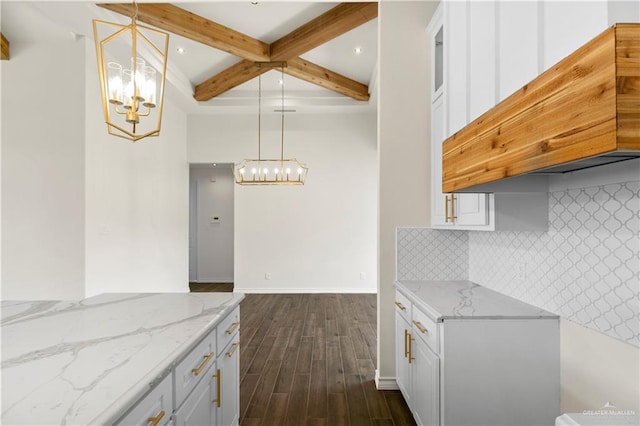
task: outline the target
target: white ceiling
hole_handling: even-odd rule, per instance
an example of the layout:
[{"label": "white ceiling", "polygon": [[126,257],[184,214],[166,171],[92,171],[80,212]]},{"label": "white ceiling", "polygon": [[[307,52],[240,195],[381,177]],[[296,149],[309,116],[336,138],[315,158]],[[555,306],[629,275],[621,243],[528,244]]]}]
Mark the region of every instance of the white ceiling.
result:
[{"label": "white ceiling", "polygon": [[[369,102],[360,102],[304,81],[285,75],[285,108],[304,112],[322,110],[345,112],[375,111],[377,67],[377,18],[300,56],[305,59],[370,86],[372,98]],[[241,60],[240,58],[179,36],[171,34],[167,78],[170,85],[167,94],[189,113],[205,114],[210,113],[253,112],[257,106],[258,79],[251,80],[207,102],[197,102],[192,98],[194,86]],[[128,24],[128,18],[106,10],[84,1],[36,1],[28,2],[2,0],[1,29],[12,45],[12,55],[18,55],[20,46],[39,41],[76,36],[93,37],[92,18]],[[219,2],[174,2],[180,7],[267,43],[272,42],[338,4],[330,2],[259,2],[256,6],[247,1]],[[281,99],[280,72],[272,70],[262,76],[262,99],[266,110],[280,107]],[[356,46],[363,50],[358,56],[354,52]],[[177,52],[178,47],[185,49],[183,55]]]}]

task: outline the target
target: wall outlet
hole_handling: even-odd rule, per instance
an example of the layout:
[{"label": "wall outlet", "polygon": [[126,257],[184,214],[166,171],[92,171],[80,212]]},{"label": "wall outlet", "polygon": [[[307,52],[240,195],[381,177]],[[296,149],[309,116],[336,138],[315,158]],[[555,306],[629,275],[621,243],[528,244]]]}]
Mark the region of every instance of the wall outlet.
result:
[{"label": "wall outlet", "polygon": [[364,272],[360,272],[360,280],[366,280],[366,273]]},{"label": "wall outlet", "polygon": [[267,272],[268,273],[265,273],[264,279],[266,280],[270,280],[271,278],[271,274]]},{"label": "wall outlet", "polygon": [[525,262],[519,262],[517,265],[517,278],[521,281],[525,281],[526,279],[527,265]]}]

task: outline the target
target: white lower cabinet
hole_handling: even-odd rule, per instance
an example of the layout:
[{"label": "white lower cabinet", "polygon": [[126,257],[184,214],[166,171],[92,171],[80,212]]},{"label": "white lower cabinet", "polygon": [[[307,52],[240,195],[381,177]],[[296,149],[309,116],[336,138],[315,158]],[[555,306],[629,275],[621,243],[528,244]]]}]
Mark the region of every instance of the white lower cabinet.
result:
[{"label": "white lower cabinet", "polygon": [[396,382],[406,401],[410,403],[411,396],[410,369],[410,365],[407,358],[408,350],[408,331],[410,328],[409,324],[403,318],[399,313],[396,313],[396,360],[402,360],[396,362]]},{"label": "white lower cabinet", "polygon": [[411,336],[411,353],[414,359],[412,361],[412,389],[415,402],[413,413],[417,423],[423,425],[439,425],[439,359],[437,355],[431,351],[424,341],[419,338],[415,338]]},{"label": "white lower cabinet", "polygon": [[[423,301],[406,303],[407,296],[397,290],[396,302],[404,297],[403,310],[396,308],[396,377],[397,383],[418,425],[475,426],[552,424],[559,413],[559,325],[557,317],[549,319],[512,317],[490,318],[473,318],[463,317],[434,321],[426,312]],[[411,320],[407,321],[407,311]]]},{"label": "white lower cabinet", "polygon": [[[174,413],[174,425],[178,426],[199,425],[212,425],[216,424],[215,419],[214,403],[211,397],[212,388],[215,392],[217,375],[207,374],[207,379],[200,380],[200,382],[178,410]],[[211,371],[216,373],[215,363]]]},{"label": "white lower cabinet", "polygon": [[169,374],[157,385],[141,400],[134,406],[132,410],[117,422],[116,425],[138,425],[153,426],[166,425],[170,424],[173,408],[173,390],[171,374]]},{"label": "white lower cabinet", "polygon": [[239,307],[237,307],[212,330],[186,355],[179,360],[172,371],[128,412],[116,425],[125,425],[155,426],[172,424],[176,426],[237,426],[239,422]]},{"label": "white lower cabinet", "polygon": [[217,390],[213,399],[217,401],[217,424],[223,426],[233,426],[238,425],[239,421],[239,338],[236,332],[235,338],[220,355],[218,359],[218,375],[220,386]]}]

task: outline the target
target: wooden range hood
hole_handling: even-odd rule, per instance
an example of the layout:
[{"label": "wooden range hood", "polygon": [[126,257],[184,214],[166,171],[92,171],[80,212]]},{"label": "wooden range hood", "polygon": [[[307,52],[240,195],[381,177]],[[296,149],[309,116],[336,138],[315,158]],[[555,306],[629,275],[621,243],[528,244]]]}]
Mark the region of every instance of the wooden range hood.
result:
[{"label": "wooden range hood", "polygon": [[532,173],[551,174],[578,170],[599,165],[640,157],[640,24],[618,24],[605,31],[446,140],[443,145],[443,192],[489,192],[496,183],[507,183],[517,189],[517,179],[502,180]]}]

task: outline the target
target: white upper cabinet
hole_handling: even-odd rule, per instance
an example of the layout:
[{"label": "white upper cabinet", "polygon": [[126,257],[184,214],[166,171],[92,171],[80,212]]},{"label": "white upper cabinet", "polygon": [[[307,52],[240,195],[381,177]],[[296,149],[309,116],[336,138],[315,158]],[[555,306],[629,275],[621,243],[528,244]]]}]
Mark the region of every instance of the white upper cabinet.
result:
[{"label": "white upper cabinet", "polygon": [[[446,130],[448,118],[454,116],[454,125],[462,127],[468,122],[467,72],[462,67],[463,73],[458,72],[461,66],[466,67],[466,58],[464,64],[455,62],[460,58],[451,54],[448,44],[449,37],[455,38],[458,48],[467,52],[466,36],[453,36],[444,23],[441,6],[429,25],[432,70],[431,75],[431,144],[432,168],[431,226],[436,228],[459,229],[476,229],[489,226],[489,194],[442,194],[442,144],[447,134]],[[450,96],[451,81],[458,81],[454,95]],[[466,6],[462,3],[462,7],[454,6],[454,12],[466,12]],[[454,31],[465,30],[463,26]],[[459,57],[467,58],[464,54]]]},{"label": "white upper cabinet", "polygon": [[546,1],[542,3],[543,37],[542,43],[543,61],[541,72],[548,69],[602,32],[609,26],[608,19],[608,6],[606,1],[586,1],[576,2]]},{"label": "white upper cabinet", "polygon": [[539,44],[539,17],[541,5],[535,2],[500,2],[495,4],[497,11],[496,31],[498,35],[497,40],[498,49],[496,58],[497,80],[497,102],[502,101],[536,77],[541,72],[540,59],[541,50]]},{"label": "white upper cabinet", "polygon": [[496,64],[496,3],[481,1],[468,3],[469,23],[469,108],[469,122],[473,121],[496,104],[496,85],[497,81]]},{"label": "white upper cabinet", "polygon": [[468,123],[468,101],[469,97],[468,88],[468,6],[467,2],[446,2],[443,11],[444,47],[444,91],[447,114],[445,116],[445,138],[449,137]]}]

